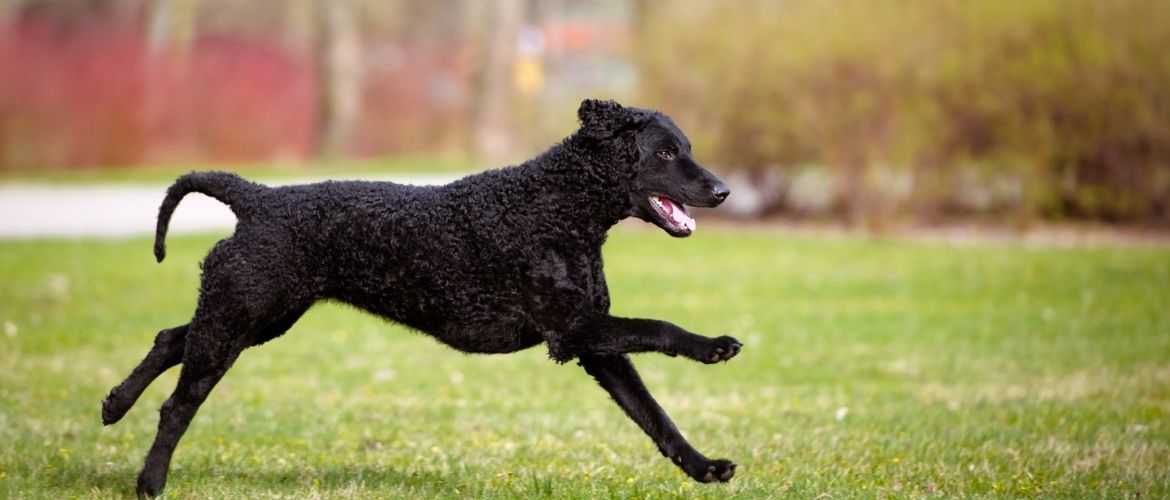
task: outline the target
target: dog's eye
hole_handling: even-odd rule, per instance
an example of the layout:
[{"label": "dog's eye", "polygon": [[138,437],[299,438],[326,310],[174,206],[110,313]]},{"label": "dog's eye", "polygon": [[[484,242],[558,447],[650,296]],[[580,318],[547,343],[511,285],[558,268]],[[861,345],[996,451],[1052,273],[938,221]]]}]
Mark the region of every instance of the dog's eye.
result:
[{"label": "dog's eye", "polygon": [[672,151],[668,150],[662,150],[657,152],[658,157],[664,160],[670,161],[675,159],[675,155]]}]

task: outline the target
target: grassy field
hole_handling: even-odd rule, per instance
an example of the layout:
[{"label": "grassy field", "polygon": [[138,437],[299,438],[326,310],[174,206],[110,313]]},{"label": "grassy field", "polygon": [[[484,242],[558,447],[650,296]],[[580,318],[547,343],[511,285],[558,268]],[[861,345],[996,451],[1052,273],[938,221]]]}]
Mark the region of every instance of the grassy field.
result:
[{"label": "grassy field", "polygon": [[[178,450],[167,489],[167,497],[553,497],[564,498],[767,497],[970,496],[1167,497],[1170,489],[1170,248],[1043,248],[996,244],[960,246],[853,238],[822,238],[708,229],[685,241],[628,228],[616,231],[605,251],[616,314],[670,319],[697,332],[734,335],[746,343],[742,355],[716,367],[649,354],[634,358],[651,389],[696,447],[710,456],[732,458],[742,466],[731,484],[694,484],[672,466],[576,364],[556,365],[539,348],[509,356],[469,356],[347,308],[320,304],[280,341],[246,352],[202,409]],[[172,237],[167,262],[154,265],[148,240],[0,242],[0,497],[103,497],[132,495],[134,479],[154,433],[158,408],[176,380],[174,370],[160,378],[120,424],[102,428],[99,401],[143,356],[157,330],[189,319],[197,287],[198,261],[215,237]]]}]

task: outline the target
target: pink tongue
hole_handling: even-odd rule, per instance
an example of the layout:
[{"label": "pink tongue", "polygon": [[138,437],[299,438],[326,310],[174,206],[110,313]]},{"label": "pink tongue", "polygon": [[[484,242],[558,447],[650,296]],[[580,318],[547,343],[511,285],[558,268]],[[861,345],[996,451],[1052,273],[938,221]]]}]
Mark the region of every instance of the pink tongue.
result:
[{"label": "pink tongue", "polygon": [[676,226],[683,227],[691,231],[696,228],[695,220],[687,215],[685,211],[669,198],[661,197],[659,199],[662,203],[665,211],[669,218]]}]

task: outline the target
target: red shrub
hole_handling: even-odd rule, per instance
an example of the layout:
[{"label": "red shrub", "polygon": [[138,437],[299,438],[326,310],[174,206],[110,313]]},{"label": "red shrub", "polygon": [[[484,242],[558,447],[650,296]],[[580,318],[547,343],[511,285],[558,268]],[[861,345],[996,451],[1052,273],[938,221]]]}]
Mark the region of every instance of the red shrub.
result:
[{"label": "red shrub", "polygon": [[226,36],[197,38],[188,46],[150,54],[138,22],[98,21],[62,25],[33,17],[19,21],[0,31],[0,169],[16,169],[132,165],[148,161],[258,161],[304,157],[310,153],[315,119],[313,107],[315,87],[311,66],[279,50],[276,45]]}]

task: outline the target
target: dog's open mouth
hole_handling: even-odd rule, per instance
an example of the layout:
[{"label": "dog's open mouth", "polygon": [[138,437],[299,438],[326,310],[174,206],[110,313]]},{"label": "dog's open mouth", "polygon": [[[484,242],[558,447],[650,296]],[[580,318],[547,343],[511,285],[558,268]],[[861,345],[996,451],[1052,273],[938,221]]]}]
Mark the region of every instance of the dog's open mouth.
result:
[{"label": "dog's open mouth", "polygon": [[665,220],[671,231],[684,235],[688,235],[694,231],[696,226],[695,219],[691,217],[686,206],[662,195],[650,195],[651,204],[662,218]]}]

